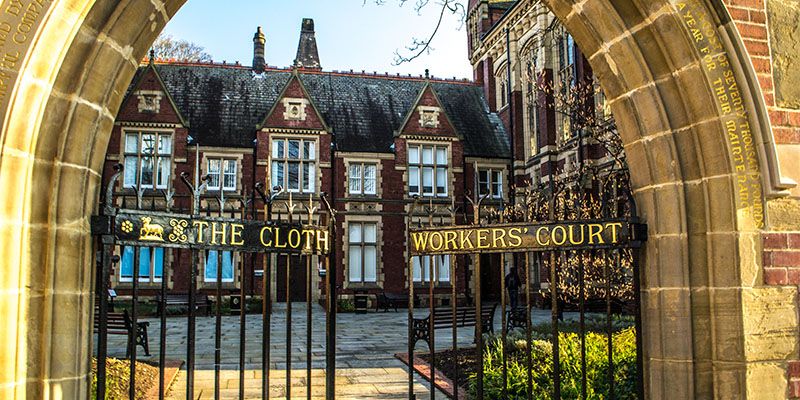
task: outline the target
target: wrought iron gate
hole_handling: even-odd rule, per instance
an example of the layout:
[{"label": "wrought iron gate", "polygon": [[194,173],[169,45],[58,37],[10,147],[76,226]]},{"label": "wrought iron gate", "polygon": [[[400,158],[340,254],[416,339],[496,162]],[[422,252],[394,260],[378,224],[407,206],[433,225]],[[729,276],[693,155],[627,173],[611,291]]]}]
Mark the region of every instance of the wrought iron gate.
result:
[{"label": "wrought iron gate", "polygon": [[[452,352],[458,356],[458,327],[475,327],[473,359],[477,359],[471,391],[475,398],[517,398],[538,399],[643,398],[641,319],[639,305],[639,274],[636,249],[646,240],[647,227],[639,221],[626,170],[581,175],[576,179],[551,180],[549,186],[516,190],[519,204],[494,208],[485,207],[483,198],[470,200],[473,219],[460,226],[434,226],[435,215],[442,216],[431,203],[421,214],[416,202],[409,212],[408,307],[409,398],[414,399],[414,355],[416,342],[423,340],[428,344],[427,358],[431,398],[435,397],[436,328],[451,328]],[[471,255],[474,300],[469,297],[469,288],[462,299],[457,294],[458,278],[455,267],[451,266],[449,306],[437,307],[433,279],[429,280],[426,318],[414,316],[414,257],[420,266],[430,265],[429,277],[434,275],[434,261],[423,262],[423,258],[439,257],[445,254]],[[500,265],[491,266],[491,273],[500,274],[500,336],[491,340],[492,349],[487,348],[485,332],[493,332],[494,307],[487,307],[481,295],[481,253],[499,253]],[[499,352],[501,384],[492,383],[492,394],[486,394],[484,361],[492,351]],[[509,387],[509,358],[526,370],[524,389]],[[522,287],[523,305],[510,309],[506,283]],[[535,324],[532,318],[534,303],[551,311],[547,322]],[[603,342],[604,360],[587,360],[589,350],[598,351],[598,340]],[[522,350],[507,340],[511,330],[524,336]],[[625,338],[630,338],[636,355],[620,354]],[[524,277],[516,276],[516,269],[506,270],[506,264],[524,267]],[[455,225],[457,215],[454,204],[449,208],[450,220]],[[542,379],[543,371],[548,369],[549,377]],[[457,387],[451,397],[459,399]],[[533,353],[540,359],[534,366]],[[550,360],[542,363],[541,354]],[[459,368],[457,363],[448,368]]]},{"label": "wrought iron gate", "polygon": [[[172,213],[175,196],[175,190],[156,191],[137,188],[133,196],[115,195],[115,188],[122,172],[122,165],[117,165],[104,194],[104,205],[100,214],[92,218],[92,231],[99,239],[95,324],[97,335],[97,399],[106,399],[106,363],[110,322],[108,294],[111,266],[126,247],[133,258],[133,269],[131,287],[131,310],[124,323],[127,330],[130,365],[129,399],[135,398],[137,339],[140,329],[139,312],[140,248],[172,249],[181,257],[191,257],[189,277],[186,362],[186,399],[194,398],[196,319],[198,292],[197,283],[200,254],[207,251],[216,253],[215,310],[214,395],[219,399],[221,373],[223,252],[242,254],[239,290],[240,307],[239,358],[239,398],[244,398],[246,331],[246,288],[253,283],[254,276],[244,273],[244,261],[249,261],[253,272],[257,262],[263,262],[262,317],[262,359],[261,398],[269,399],[269,382],[271,307],[271,271],[274,254],[278,267],[286,267],[287,297],[289,293],[291,258],[298,257],[305,261],[306,275],[306,396],[311,399],[312,277],[313,257],[317,256],[325,268],[326,329],[326,398],[333,398],[335,382],[335,294],[336,267],[329,259],[335,223],[335,212],[322,194],[321,199],[326,207],[326,212],[320,212],[310,196],[306,202],[281,201],[283,217],[273,221],[273,209],[282,188],[277,187],[265,193],[259,185],[250,194],[234,200],[238,204],[228,207],[223,191],[204,196],[208,184],[207,177],[200,182],[190,183],[185,172],[181,177],[191,196],[191,214]],[[165,312],[168,292],[165,267],[162,271],[158,300],[160,313],[159,342],[159,399],[164,399],[167,328]],[[292,307],[287,298],[286,311],[286,397],[291,399],[292,357]],[[263,220],[258,220],[259,206],[263,207]]]}]

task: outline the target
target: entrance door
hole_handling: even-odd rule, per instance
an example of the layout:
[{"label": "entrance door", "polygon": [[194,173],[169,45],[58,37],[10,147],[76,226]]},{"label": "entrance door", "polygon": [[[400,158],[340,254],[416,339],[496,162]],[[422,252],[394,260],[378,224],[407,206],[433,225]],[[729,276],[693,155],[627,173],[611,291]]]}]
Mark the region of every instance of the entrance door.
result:
[{"label": "entrance door", "polygon": [[[289,289],[290,293],[290,301],[295,302],[302,302],[306,301],[306,280],[308,279],[305,262],[298,256],[290,256],[290,266],[291,270],[290,275]],[[275,283],[278,302],[286,302],[286,255],[278,255],[277,279]]]},{"label": "entrance door", "polygon": [[496,254],[481,254],[481,296],[483,301],[500,302],[500,291],[501,287],[500,282],[502,272],[502,268],[500,268],[500,256]]}]

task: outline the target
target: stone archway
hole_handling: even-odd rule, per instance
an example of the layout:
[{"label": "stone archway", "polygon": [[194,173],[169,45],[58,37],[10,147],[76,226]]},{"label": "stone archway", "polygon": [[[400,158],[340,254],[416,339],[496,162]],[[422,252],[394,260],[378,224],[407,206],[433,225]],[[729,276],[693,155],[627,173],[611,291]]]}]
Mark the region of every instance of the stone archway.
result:
[{"label": "stone archway", "polygon": [[[786,333],[797,325],[793,290],[759,287],[760,243],[764,197],[780,189],[779,175],[757,80],[721,1],[618,0],[545,0],[583,48],[612,103],[632,167],[638,202],[652,232],[644,260],[643,289],[646,389],[651,398],[737,398],[758,391],[759,397],[785,396],[785,370],[774,360],[796,355],[796,333]],[[0,317],[9,322],[0,333],[0,398],[86,398],[93,277],[89,216],[94,212],[104,155],[115,114],[139,61],[158,33],[185,0],[59,0],[34,2],[3,16],[14,30],[3,45],[7,55],[0,67],[0,106],[3,110],[0,211],[3,225],[0,295]],[[725,129],[733,117],[720,102],[717,79],[720,74],[737,82],[745,114],[735,118],[739,136],[748,124],[756,162],[740,165]],[[697,34],[722,46],[714,54],[727,56],[728,65],[712,71],[702,59]],[[778,334],[749,336],[758,327],[751,323],[790,309],[792,318],[775,328]],[[751,190],[745,203],[737,185],[743,166]],[[697,27],[691,23],[683,5],[688,6]],[[769,395],[760,388],[771,382]]]}]

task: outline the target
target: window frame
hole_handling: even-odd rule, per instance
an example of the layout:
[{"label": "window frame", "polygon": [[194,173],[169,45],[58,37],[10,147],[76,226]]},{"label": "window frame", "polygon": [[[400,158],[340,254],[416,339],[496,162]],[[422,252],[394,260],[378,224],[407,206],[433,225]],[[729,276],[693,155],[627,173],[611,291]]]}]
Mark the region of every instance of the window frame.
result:
[{"label": "window frame", "polygon": [[[407,146],[407,163],[408,169],[407,192],[409,196],[418,195],[421,197],[440,198],[447,198],[450,194],[450,166],[451,162],[449,145],[422,143],[409,143]],[[426,194],[424,182],[426,169],[431,169],[431,192]],[[444,192],[439,194],[439,189],[440,171],[443,171],[444,177]],[[424,149],[430,148],[432,156],[430,163],[426,163],[424,157]],[[412,171],[416,171],[417,191],[412,190]],[[412,148],[416,148],[417,158],[417,162],[412,162],[411,155]],[[444,163],[440,163],[438,158],[439,150],[444,150]]]},{"label": "window frame", "polygon": [[[362,196],[376,196],[378,192],[378,164],[373,162],[354,161],[348,163],[347,172],[347,192],[349,195]],[[374,168],[374,174],[372,180],[374,180],[373,191],[369,192],[365,190],[366,175],[366,171],[368,167]],[[359,172],[358,177],[353,176],[353,167],[359,167]],[[353,183],[355,179],[358,183],[358,190],[353,190]]]},{"label": "window frame", "polygon": [[[283,136],[279,136],[270,139],[270,180],[271,186],[282,186],[286,192],[297,193],[317,193],[317,188],[318,173],[317,168],[319,164],[319,148],[317,139],[309,137]],[[297,164],[298,171],[297,180],[297,188],[291,188],[289,184],[289,168],[290,164]],[[299,142],[297,158],[290,158],[289,143],[295,141]],[[281,157],[276,155],[276,146],[279,142],[283,142],[282,153]],[[314,147],[310,147],[308,153],[312,153],[309,158],[305,158],[306,143]],[[282,175],[281,182],[275,182],[278,169]],[[307,179],[308,187],[303,187],[304,177]],[[305,170],[308,165],[308,176],[303,175]],[[275,166],[280,165],[280,169]]]},{"label": "window frame", "polygon": [[[135,268],[134,260],[136,259],[135,253],[138,249],[139,255],[138,259],[139,265],[139,274],[138,283],[154,284],[160,283],[164,280],[166,259],[168,253],[167,248],[159,247],[135,246],[120,246],[120,262],[119,267],[118,282],[122,284],[132,284],[134,280],[133,276],[133,272]],[[147,265],[148,273],[147,277],[142,275],[142,265],[143,267],[142,253],[145,249],[148,253],[148,260]],[[161,255],[160,259],[161,265],[161,276],[156,278],[156,256],[160,250]],[[130,268],[130,276],[123,275],[127,256],[132,258]],[[131,254],[128,256],[127,249],[131,249]]]},{"label": "window frame", "polygon": [[[123,129],[121,137],[121,146],[122,162],[125,167],[122,182],[123,188],[144,189],[154,190],[167,189],[171,186],[173,167],[175,130],[151,129]],[[151,167],[152,183],[145,185],[141,184],[143,177],[143,160],[148,156],[153,159]],[[152,148],[152,153],[143,153],[143,138],[148,135],[153,135],[155,139]],[[132,178],[128,174],[131,170],[128,159],[136,160],[133,170],[135,175],[134,182],[128,182]],[[136,149],[132,151],[128,149],[128,137],[136,137]],[[162,138],[169,138],[168,150],[161,152]],[[167,172],[162,184],[158,182],[161,172]],[[161,169],[163,161],[167,163],[166,171]]]},{"label": "window frame", "polygon": [[[213,155],[211,156],[206,156],[206,173],[213,179],[209,181],[207,188],[209,190],[215,191],[236,192],[238,188],[238,175],[239,166],[238,159],[230,157]],[[233,186],[226,186],[224,180],[226,175],[233,175]],[[219,162],[219,169],[216,171],[212,171],[211,162],[215,161]],[[225,165],[234,164],[234,168],[232,173],[226,171]],[[214,175],[216,176],[218,184],[214,185],[212,184]]]},{"label": "window frame", "polygon": [[[504,194],[504,176],[507,170],[495,167],[477,167],[477,175],[475,180],[476,184],[476,192],[480,197],[487,193],[482,190],[484,183],[487,185],[487,192],[490,194],[489,199],[502,199]],[[486,174],[487,180],[482,180],[481,175],[484,171]],[[496,186],[499,190],[495,190]]]},{"label": "window frame", "polygon": [[[452,254],[437,254],[439,255],[427,256],[412,256],[412,265],[413,281],[415,285],[420,285],[429,284],[430,280],[425,279],[430,272],[429,262],[425,262],[432,259],[434,262],[434,268],[435,278],[434,285],[450,285],[452,280],[451,271],[453,260]],[[443,266],[445,271],[447,271],[447,280],[442,279]],[[448,260],[443,263],[439,260]],[[419,276],[416,274],[419,270]]]},{"label": "window frame", "polygon": [[[214,256],[215,262],[219,262],[219,250],[208,250],[204,252],[202,280],[204,284],[216,284],[218,272],[211,278],[206,274],[210,259],[213,252]],[[231,284],[236,282],[236,254],[232,251],[222,251],[222,263],[224,269],[225,263],[225,256],[226,254],[230,255],[231,278],[224,278],[224,270],[223,273],[222,284]]]},{"label": "window frame", "polygon": [[[379,227],[380,223],[376,221],[347,221],[347,271],[346,278],[348,285],[371,285],[378,284],[379,280],[379,267],[380,263],[379,240]],[[375,280],[366,280],[366,275],[367,267],[366,263],[365,250],[370,247],[374,249],[375,258],[374,271]],[[360,261],[360,280],[352,280],[352,270],[354,259],[352,248],[359,247]],[[374,226],[375,233],[374,242],[366,241],[365,228],[368,224]],[[360,230],[360,241],[352,241],[351,229],[357,225]]]}]

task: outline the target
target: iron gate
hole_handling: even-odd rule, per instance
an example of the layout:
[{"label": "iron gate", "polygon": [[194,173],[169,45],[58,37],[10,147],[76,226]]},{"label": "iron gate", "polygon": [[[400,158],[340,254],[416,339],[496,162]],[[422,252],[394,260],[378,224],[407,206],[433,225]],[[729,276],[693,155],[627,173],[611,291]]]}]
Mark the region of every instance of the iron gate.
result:
[{"label": "iron gate", "polygon": [[[479,400],[485,397],[485,360],[493,350],[500,353],[501,384],[486,398],[517,398],[538,399],[643,398],[641,319],[639,305],[639,274],[636,249],[646,240],[647,227],[639,221],[626,170],[595,172],[561,180],[551,179],[549,186],[517,190],[519,204],[492,208],[483,204],[487,197],[471,199],[472,219],[461,226],[434,226],[436,216],[456,224],[456,208],[454,202],[446,213],[438,213],[432,202],[419,214],[417,201],[408,213],[409,232],[408,285],[410,293],[408,305],[408,382],[409,398],[414,399],[414,346],[420,339],[428,343],[427,359],[431,399],[436,393],[436,328],[450,328],[452,335],[451,353],[458,357],[458,327],[475,327],[473,359],[477,359],[471,391]],[[469,297],[469,288],[461,300],[457,293],[458,280],[455,264],[451,262],[449,306],[436,307],[434,279],[429,279],[427,318],[414,318],[414,263],[430,266],[429,276],[434,277],[434,262],[423,258],[441,257],[446,254],[471,255],[474,300]],[[485,331],[494,332],[493,320],[494,308],[486,306],[481,297],[481,254],[499,253],[500,266],[492,265],[490,273],[500,274],[500,337],[492,340],[492,350],[486,347]],[[513,268],[523,266],[524,276],[515,278],[522,286],[524,305],[510,309],[506,283],[514,280],[515,269],[506,270],[507,261]],[[526,370],[524,392],[509,388],[509,357]],[[635,360],[616,351],[615,342],[632,336],[635,343]],[[550,309],[549,321],[538,325],[531,321],[534,301]],[[595,352],[598,339],[603,341],[605,361],[588,363],[589,344]],[[523,351],[511,351],[508,336],[513,329],[524,335]],[[543,364],[541,360],[535,365],[532,354],[539,347],[551,359]],[[534,368],[550,369],[549,378],[542,382],[541,373],[534,379]],[[450,366],[458,377],[459,363]],[[450,394],[459,399],[457,387]]]},{"label": "iron gate", "polygon": [[[239,399],[244,397],[246,333],[246,288],[254,283],[254,275],[248,278],[244,270],[245,261],[249,261],[253,272],[259,257],[263,258],[262,323],[261,397],[268,400],[269,394],[272,256],[286,268],[287,297],[290,283],[291,258],[298,257],[305,261],[306,275],[306,396],[311,399],[312,277],[312,258],[317,256],[325,268],[326,320],[326,398],[333,398],[335,383],[335,294],[336,267],[329,259],[335,223],[335,213],[322,192],[320,198],[328,210],[320,213],[311,196],[303,203],[294,202],[290,193],[287,201],[281,201],[285,212],[273,221],[274,206],[282,189],[276,186],[267,193],[258,184],[251,193],[233,200],[235,206],[229,207],[222,191],[207,196],[208,177],[192,184],[185,173],[180,177],[191,193],[191,212],[184,214],[171,212],[175,197],[175,190],[153,191],[137,187],[134,194],[115,194],[115,187],[122,173],[123,165],[117,165],[105,191],[102,212],[92,218],[92,231],[99,239],[100,246],[96,289],[97,373],[97,399],[106,399],[106,360],[108,352],[109,314],[108,290],[112,265],[127,248],[133,259],[131,294],[131,311],[125,322],[128,338],[127,351],[130,361],[128,398],[135,398],[137,349],[139,318],[140,248],[172,249],[178,254],[177,258],[189,256],[191,260],[189,278],[186,362],[186,399],[194,399],[195,354],[198,268],[201,252],[216,252],[215,309],[214,398],[220,398],[223,277],[223,251],[241,255],[239,294],[240,298],[239,367]],[[167,282],[166,270],[163,266],[157,305],[160,311],[159,344],[159,399],[164,399],[167,328],[166,321]],[[286,397],[291,399],[292,357],[292,306],[286,298]],[[263,207],[263,219],[259,220],[259,205]]]}]

